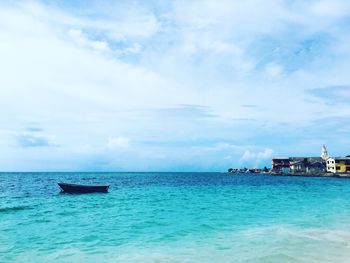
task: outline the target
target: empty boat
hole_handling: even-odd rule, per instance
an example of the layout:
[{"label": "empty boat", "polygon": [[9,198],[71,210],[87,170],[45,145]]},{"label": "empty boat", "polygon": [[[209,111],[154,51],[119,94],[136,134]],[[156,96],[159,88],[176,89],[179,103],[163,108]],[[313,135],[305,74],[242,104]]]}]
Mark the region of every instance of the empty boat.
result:
[{"label": "empty boat", "polygon": [[58,183],[63,192],[74,194],[93,193],[98,193],[96,192],[103,193],[107,193],[108,191],[109,185],[89,185],[77,184],[61,183],[62,182]]}]

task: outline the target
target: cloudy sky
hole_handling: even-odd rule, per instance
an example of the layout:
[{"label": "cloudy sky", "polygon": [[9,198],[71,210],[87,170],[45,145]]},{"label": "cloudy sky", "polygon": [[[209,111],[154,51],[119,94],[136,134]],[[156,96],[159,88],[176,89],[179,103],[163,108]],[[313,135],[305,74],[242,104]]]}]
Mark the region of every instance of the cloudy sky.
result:
[{"label": "cloudy sky", "polygon": [[350,154],[350,4],[347,0],[305,0],[184,1],[4,1],[0,4],[0,171],[224,171],[230,167],[269,165],[272,156],[319,156],[322,144],[326,144],[331,155],[337,156]]}]

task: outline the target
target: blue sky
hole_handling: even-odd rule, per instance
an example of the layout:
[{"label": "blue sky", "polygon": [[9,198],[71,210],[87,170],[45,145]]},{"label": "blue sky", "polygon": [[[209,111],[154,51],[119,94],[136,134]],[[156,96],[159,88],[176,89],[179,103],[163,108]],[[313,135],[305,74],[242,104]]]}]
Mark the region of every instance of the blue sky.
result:
[{"label": "blue sky", "polygon": [[272,156],[319,156],[322,144],[327,144],[330,155],[337,156],[350,154],[350,35],[350,2],[338,0],[293,1],[289,0],[205,1],[1,1],[0,6],[0,124],[0,171],[224,171],[230,167],[269,165]]}]

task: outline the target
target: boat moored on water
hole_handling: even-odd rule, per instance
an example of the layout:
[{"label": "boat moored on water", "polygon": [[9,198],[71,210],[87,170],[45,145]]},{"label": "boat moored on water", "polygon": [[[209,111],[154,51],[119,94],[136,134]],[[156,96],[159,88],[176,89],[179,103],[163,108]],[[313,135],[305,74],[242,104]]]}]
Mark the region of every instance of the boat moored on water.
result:
[{"label": "boat moored on water", "polygon": [[110,185],[105,184],[101,185],[90,185],[76,184],[64,183],[60,182],[58,184],[62,191],[62,192],[74,194],[94,193],[107,193]]}]

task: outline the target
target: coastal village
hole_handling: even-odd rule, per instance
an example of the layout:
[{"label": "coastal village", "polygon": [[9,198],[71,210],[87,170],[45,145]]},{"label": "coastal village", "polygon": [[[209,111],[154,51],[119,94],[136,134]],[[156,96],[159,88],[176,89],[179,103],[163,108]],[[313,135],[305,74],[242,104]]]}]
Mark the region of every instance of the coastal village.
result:
[{"label": "coastal village", "polygon": [[325,145],[323,145],[320,157],[287,157],[273,158],[271,162],[271,168],[264,167],[263,169],[257,168],[251,168],[235,169],[231,168],[227,171],[230,173],[267,173],[272,175],[313,176],[350,177],[350,155],[343,157],[331,157],[329,156]]}]

